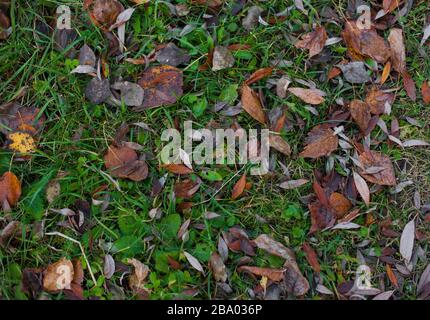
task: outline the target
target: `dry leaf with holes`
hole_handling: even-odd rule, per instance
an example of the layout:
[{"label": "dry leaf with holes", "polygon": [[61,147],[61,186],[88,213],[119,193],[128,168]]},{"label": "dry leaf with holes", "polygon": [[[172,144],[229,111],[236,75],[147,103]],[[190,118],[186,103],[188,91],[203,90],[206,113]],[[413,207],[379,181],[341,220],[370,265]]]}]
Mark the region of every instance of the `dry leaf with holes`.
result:
[{"label": "dry leaf with holes", "polygon": [[54,293],[66,289],[71,289],[71,284],[73,280],[74,276],[74,268],[72,262],[66,258],[62,258],[62,259],[55,263],[49,265],[44,272],[43,283],[43,289],[48,292]]},{"label": "dry leaf with holes", "polygon": [[294,45],[298,48],[307,49],[309,50],[309,58],[311,58],[316,55],[320,53],[323,49],[326,41],[328,37],[325,28],[321,26],[317,26],[315,30],[311,32],[304,35],[301,40],[300,40]]},{"label": "dry leaf with holes", "polygon": [[[378,152],[369,150],[364,152],[360,154],[359,159],[360,163],[364,166],[364,170],[359,171],[360,175],[369,182],[381,185],[393,186],[396,185],[396,180],[393,166],[390,158],[383,154]],[[378,167],[383,169],[372,174],[366,173],[366,168],[370,168],[373,167]]]},{"label": "dry leaf with holes", "polygon": [[142,73],[138,83],[144,90],[144,97],[143,104],[140,106],[133,109],[136,111],[141,111],[150,108],[157,107],[163,105],[170,105],[176,103],[179,98],[183,95],[183,75],[181,70],[168,65],[149,67],[147,70]]},{"label": "dry leaf with holes", "polygon": [[323,91],[316,89],[307,89],[295,87],[293,88],[289,88],[288,91],[302,100],[307,103],[314,105],[318,105],[324,103],[325,99],[324,98],[325,94]]},{"label": "dry leaf with holes", "polygon": [[11,208],[16,204],[21,195],[21,184],[17,177],[11,172],[5,172],[0,179],[0,199],[2,208],[5,212],[9,212]]},{"label": "dry leaf with holes", "polygon": [[317,126],[312,129],[305,140],[306,145],[303,151],[298,155],[306,158],[318,158],[323,156],[327,156],[337,149],[339,141],[333,130],[327,125],[323,124]]},{"label": "dry leaf with holes", "polygon": [[232,192],[231,199],[234,200],[241,196],[244,191],[246,184],[246,174],[243,174],[233,187]]},{"label": "dry leaf with holes", "polygon": [[255,92],[248,85],[244,84],[242,87],[241,103],[244,110],[256,120],[263,124],[266,124],[267,119],[259,98]]}]

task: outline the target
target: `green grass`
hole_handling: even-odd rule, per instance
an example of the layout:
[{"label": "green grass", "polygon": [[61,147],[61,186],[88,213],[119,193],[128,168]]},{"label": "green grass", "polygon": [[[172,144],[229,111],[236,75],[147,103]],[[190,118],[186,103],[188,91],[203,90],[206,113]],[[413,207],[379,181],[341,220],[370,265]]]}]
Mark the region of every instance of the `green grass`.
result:
[{"label": "green grass", "polygon": [[[6,299],[24,298],[20,285],[22,268],[43,267],[65,256],[69,258],[82,257],[78,246],[63,238],[50,236],[38,238],[34,226],[44,218],[46,231],[60,231],[80,241],[88,257],[98,283],[93,283],[85,266],[84,295],[109,299],[113,296],[106,286],[107,281],[120,286],[120,272],[109,281],[103,277],[103,257],[109,251],[118,262],[133,257],[147,264],[152,272],[147,284],[153,299],[167,299],[177,297],[187,288],[197,288],[199,299],[214,298],[219,290],[210,274],[203,276],[189,266],[182,254],[183,250],[190,252],[205,266],[212,251],[216,251],[219,233],[237,224],[244,228],[252,239],[265,232],[295,250],[300,269],[315,289],[314,274],[300,247],[304,241],[311,242],[318,253],[322,268],[321,277],[325,286],[333,290],[343,281],[353,279],[358,263],[355,246],[363,240],[371,241],[365,249],[381,250],[386,244],[398,248],[398,239],[388,240],[381,235],[377,224],[351,231],[327,231],[308,236],[310,217],[307,207],[301,203],[300,198],[313,192],[310,184],[295,190],[283,191],[277,187],[282,170],[278,165],[275,175],[266,177],[249,177],[253,184],[245,196],[236,201],[229,200],[232,188],[239,176],[231,180],[221,192],[221,198],[201,203],[210,197],[205,192],[214,192],[218,187],[206,180],[192,201],[197,204],[187,213],[178,213],[171,195],[177,178],[170,173],[162,193],[154,199],[150,197],[152,181],[166,172],[159,169],[157,160],[149,160],[150,177],[141,183],[118,179],[120,192],[106,176],[103,157],[121,123],[145,122],[153,129],[154,133],[131,127],[130,140],[144,145],[144,151],[156,155],[163,146],[160,138],[162,130],[174,126],[175,121],[193,120],[196,126],[205,127],[212,119],[226,126],[235,121],[209,111],[195,119],[188,98],[191,94],[208,100],[208,111],[228,85],[243,83],[246,76],[258,69],[270,66],[270,61],[279,58],[292,60],[293,66],[280,69],[291,77],[315,81],[320,89],[328,93],[327,102],[318,108],[319,117],[311,115],[297,98],[281,99],[265,88],[265,80],[253,86],[264,90],[268,110],[288,104],[290,117],[297,112],[306,123],[304,128],[282,133],[292,147],[293,155],[290,159],[277,153],[277,158],[288,166],[293,179],[306,178],[313,180],[314,169],[324,170],[325,159],[310,161],[297,157],[309,128],[325,121],[328,108],[339,97],[349,100],[364,98],[365,88],[358,86],[337,88],[330,82],[319,82],[318,77],[344,58],[342,43],[331,46],[331,63],[305,67],[307,52],[295,49],[286,36],[301,29],[301,23],[313,23],[326,4],[336,10],[345,10],[347,1],[308,1],[314,8],[307,17],[295,9],[288,20],[293,30],[280,23],[266,27],[260,26],[248,34],[243,32],[241,21],[244,15],[232,16],[227,12],[220,15],[219,25],[206,31],[202,29],[204,7],[192,6],[190,14],[181,18],[171,17],[166,6],[155,1],[146,8],[139,7],[127,25],[127,35],[133,33],[139,50],[127,53],[127,57],[137,58],[152,51],[156,44],[172,41],[189,52],[192,58],[188,66],[183,67],[186,94],[176,105],[152,109],[142,113],[135,113],[125,106],[92,105],[83,97],[88,76],[69,74],[78,62],[53,49],[53,39],[41,36],[37,42],[33,35],[33,20],[39,18],[49,22],[59,3],[71,5],[73,17],[72,26],[78,30],[78,38],[71,46],[78,47],[86,43],[99,54],[106,53],[107,45],[102,33],[90,23],[79,2],[46,0],[42,1],[12,1],[13,34],[0,45],[0,102],[5,103],[20,94],[19,103],[38,107],[47,117],[37,151],[28,162],[12,162],[13,154],[6,150],[0,150],[1,172],[12,170],[22,182],[23,194],[18,204],[10,214],[10,218],[21,221],[24,226],[16,249],[12,252],[0,248],[0,297]],[[377,222],[389,217],[395,222],[394,230],[401,232],[405,224],[418,213],[412,207],[414,191],[418,189],[424,201],[428,200],[430,183],[429,149],[401,149],[383,144],[380,148],[396,163],[405,160],[409,165],[405,173],[397,172],[399,177],[413,180],[415,184],[396,196],[391,196],[387,189],[373,195],[370,207]],[[425,18],[430,12],[429,6],[422,1],[399,23],[405,33],[408,69],[420,88],[423,81],[430,78],[429,50],[419,46]],[[110,195],[110,205],[104,213],[98,206],[91,206],[93,228],[80,235],[56,225],[64,219],[48,209],[72,207],[77,199],[90,201],[94,191],[102,185],[108,186],[101,194]],[[392,115],[383,117],[388,124],[394,117],[411,116],[423,122],[423,128],[414,127],[400,119],[402,138],[430,140],[429,110],[420,99],[413,104],[401,89],[395,101]],[[205,55],[213,46],[213,37],[219,45],[246,44],[251,46],[251,50],[235,52],[235,67],[220,72],[198,71],[198,66],[205,61]],[[231,253],[226,265],[230,275],[229,282],[233,290],[229,297],[249,299],[248,290],[258,282],[237,271],[237,260],[243,255]],[[110,79],[120,76],[136,82],[143,68],[109,58]],[[68,173],[60,179],[61,193],[52,204],[46,203],[45,186],[60,172]],[[183,243],[175,237],[180,224],[189,218],[192,224],[202,223],[207,227],[203,231],[190,227],[189,241]],[[193,24],[197,29],[182,38],[169,38],[167,26]],[[419,280],[419,273],[406,279],[400,299],[416,299],[415,284]],[[257,266],[282,267],[282,261],[259,250],[254,262]],[[232,166],[197,166],[196,173],[205,168],[219,171],[225,182],[234,176],[240,168]],[[273,14],[287,8],[284,1],[271,0],[257,3]],[[235,119],[245,129],[259,126],[243,112]],[[379,275],[385,273],[385,263],[373,264],[374,284],[379,285]],[[166,254],[180,261],[184,268],[176,272],[167,266]],[[159,206],[164,214],[161,220],[151,220],[148,213],[151,208]],[[207,210],[217,212],[222,218],[208,221],[202,217]],[[338,37],[342,27],[331,24],[326,28]],[[320,295],[311,288],[306,298],[318,299]],[[428,240],[420,243],[428,258]],[[116,253],[107,250],[112,243],[121,249]],[[389,80],[385,86],[392,88],[402,85]],[[132,291],[125,290],[125,299],[134,299]],[[364,226],[365,214],[354,221]],[[415,269],[422,271],[426,264],[420,261]],[[73,137],[81,129],[83,134],[77,142]],[[383,280],[387,289],[393,287],[385,276]],[[365,213],[367,207],[360,202],[356,205]],[[267,223],[258,222],[256,214],[266,219]],[[54,299],[64,298],[63,294],[49,295]],[[428,233],[428,226],[421,225],[420,230]],[[421,57],[419,50],[425,51],[428,57]],[[142,241],[151,236],[150,242]]]}]

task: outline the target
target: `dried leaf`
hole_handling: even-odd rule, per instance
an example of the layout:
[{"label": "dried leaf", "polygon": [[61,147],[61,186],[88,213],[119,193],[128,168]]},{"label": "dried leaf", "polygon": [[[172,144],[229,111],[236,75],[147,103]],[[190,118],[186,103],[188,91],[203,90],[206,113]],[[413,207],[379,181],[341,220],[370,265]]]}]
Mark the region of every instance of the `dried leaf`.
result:
[{"label": "dried leaf", "polygon": [[136,151],[128,147],[118,147],[111,145],[108,150],[104,157],[105,164],[106,168],[110,170],[112,176],[122,178],[126,178],[130,179],[134,181],[141,181],[147,178],[148,172],[148,167],[145,161],[139,160]]},{"label": "dried leaf", "polygon": [[125,9],[120,2],[116,0],[96,0],[92,7],[90,14],[91,19],[96,26],[100,26],[105,29],[107,29],[116,22],[118,15]]},{"label": "dried leaf", "polygon": [[44,272],[43,284],[43,288],[45,291],[54,293],[66,289],[71,289],[71,284],[73,280],[74,274],[74,270],[72,262],[66,258],[62,258],[62,259],[55,263],[49,265]]},{"label": "dried leaf", "polygon": [[321,270],[317,255],[313,248],[306,242],[304,242],[302,246],[302,248],[305,254],[305,256],[308,262],[312,268],[315,272],[320,273]]},{"label": "dried leaf", "polygon": [[112,256],[108,254],[106,256],[105,254],[104,264],[103,273],[106,279],[110,279],[113,275],[115,272],[115,262]]},{"label": "dried leaf", "polygon": [[305,141],[306,145],[303,151],[298,155],[306,158],[318,158],[323,156],[327,156],[337,149],[339,141],[333,130],[327,125],[318,125],[311,130],[307,137]]},{"label": "dried leaf", "polygon": [[232,54],[228,48],[226,47],[220,46],[216,46],[214,49],[213,54],[212,67],[212,71],[217,71],[228,68],[232,67],[234,64],[235,60]]},{"label": "dried leaf", "polygon": [[142,105],[144,97],[144,91],[140,85],[131,82],[125,81],[118,81],[120,82],[116,82],[110,87],[115,90],[119,90],[121,93],[121,99],[127,107],[128,106],[137,106],[135,107]]},{"label": "dried leaf", "polygon": [[261,14],[264,10],[261,8],[257,6],[253,6],[248,9],[248,11],[246,17],[242,20],[242,24],[245,29],[245,30],[250,31],[254,29],[258,24],[259,18]]},{"label": "dried leaf", "polygon": [[133,110],[140,111],[148,108],[157,107],[163,105],[170,105],[175,103],[183,94],[183,75],[181,70],[171,66],[165,65],[149,67],[141,76],[138,83],[144,90],[144,100],[142,106],[136,108]]},{"label": "dried leaf", "polygon": [[366,182],[358,173],[354,172],[353,173],[353,177],[356,188],[358,192],[367,206],[368,205],[370,204],[370,191]]},{"label": "dried leaf", "polygon": [[85,90],[85,95],[86,97],[91,103],[96,104],[100,104],[106,101],[111,95],[109,80],[107,79],[100,80],[100,79],[96,77],[91,80],[88,83]]},{"label": "dried leaf", "polygon": [[297,180],[291,180],[280,183],[279,186],[280,188],[288,190],[291,189],[297,188],[309,182],[309,180],[305,179],[299,179]]},{"label": "dried leaf", "polygon": [[392,269],[389,264],[386,264],[386,269],[387,275],[392,284],[396,287],[398,287],[399,286],[397,278],[394,273]]},{"label": "dried leaf", "polygon": [[86,44],[84,44],[81,48],[80,50],[78,60],[79,58],[79,65],[82,66],[89,66],[95,68],[96,64],[96,57],[94,51]]},{"label": "dried leaf", "polygon": [[291,154],[291,149],[289,145],[281,136],[272,134],[269,137],[269,141],[270,147],[271,147],[284,154],[288,156]]},{"label": "dried leaf", "polygon": [[181,198],[188,199],[192,197],[198,190],[202,181],[198,180],[194,181],[190,179],[186,179],[184,180],[179,182],[175,184],[174,190],[176,197]]},{"label": "dried leaf", "polygon": [[263,68],[259,69],[250,75],[248,78],[245,82],[246,85],[250,85],[272,74],[273,68],[271,67],[267,67],[269,68]]},{"label": "dried leaf", "polygon": [[404,42],[403,37],[403,33],[402,29],[394,28],[390,32],[388,39],[391,49],[391,57],[392,65],[393,69],[402,74],[406,69],[406,54]]},{"label": "dried leaf", "polygon": [[59,196],[61,191],[61,187],[60,183],[56,180],[51,180],[53,181],[50,181],[46,189],[46,198],[49,204],[50,204]]},{"label": "dried leaf", "polygon": [[147,266],[138,260],[133,258],[131,259],[127,259],[127,263],[132,265],[134,268],[132,275],[129,278],[129,283],[130,287],[134,290],[144,289],[144,287],[145,281],[150,271],[148,266]]},{"label": "dried leaf", "polygon": [[266,119],[266,115],[262,107],[260,100],[257,95],[248,85],[244,84],[242,87],[242,92],[241,101],[243,109],[256,120],[263,124],[265,124],[267,120]]},{"label": "dried leaf", "polygon": [[227,274],[225,265],[224,264],[223,259],[215,252],[213,252],[209,260],[209,265],[211,270],[214,277],[217,282],[226,282],[227,278]]},{"label": "dried leaf", "polygon": [[361,132],[366,132],[367,128],[368,128],[371,117],[370,111],[370,107],[364,102],[360,100],[353,100],[350,104],[350,109],[351,115],[354,120],[358,125],[360,128]]},{"label": "dried leaf", "polygon": [[366,98],[365,102],[370,106],[370,111],[372,114],[379,115],[385,113],[387,107],[387,103],[390,107],[393,103],[396,96],[392,93],[386,93],[380,90],[375,87],[372,87],[372,88],[367,95]]},{"label": "dried leaf", "polygon": [[276,241],[269,236],[265,234],[261,234],[263,235],[258,236],[254,241],[258,248],[263,250],[269,253],[270,254],[278,256],[283,258],[288,261],[295,261],[295,256],[293,252],[289,249],[279,242]]},{"label": "dried leaf", "polygon": [[287,90],[305,102],[314,105],[318,105],[324,103],[325,99],[324,98],[325,93],[320,90],[316,89],[306,89],[295,87],[297,88],[290,88]]},{"label": "dried leaf", "polygon": [[423,273],[422,273],[417,286],[417,292],[418,294],[422,292],[425,286],[429,283],[430,283],[430,264],[428,264]]},{"label": "dried leaf", "polygon": [[406,91],[408,96],[411,100],[415,102],[416,100],[416,87],[415,82],[408,72],[404,71],[402,75],[403,77],[403,85]]},{"label": "dried leaf", "polygon": [[406,224],[402,233],[400,240],[400,253],[402,257],[406,260],[406,264],[409,264],[410,260],[411,260],[413,251],[415,235],[415,222],[416,221],[412,220]]},{"label": "dried leaf", "polygon": [[185,251],[184,250],[184,254],[186,258],[192,267],[203,274],[204,274],[204,271],[202,266],[198,260],[193,256],[187,252]]},{"label": "dried leaf", "polygon": [[283,281],[284,277],[284,270],[275,269],[267,268],[263,268],[252,266],[241,266],[237,269],[240,273],[242,271],[251,273],[252,274],[262,277],[266,277],[271,280],[275,282]]},{"label": "dried leaf", "polygon": [[341,69],[345,80],[353,84],[360,84],[368,82],[372,79],[370,77],[368,74],[364,63],[360,61],[356,61],[358,62],[353,62],[345,64],[340,65],[336,66]]},{"label": "dried leaf", "polygon": [[2,209],[7,212],[16,204],[18,200],[21,195],[21,184],[17,177],[13,173],[8,171],[3,174],[0,179],[0,198]]},{"label": "dried leaf", "polygon": [[231,199],[234,200],[241,196],[244,191],[246,184],[246,174],[243,174],[233,187],[232,192]]},{"label": "dried leaf", "polygon": [[315,30],[311,32],[304,35],[301,40],[300,40],[294,45],[298,48],[307,49],[309,50],[309,58],[311,58],[316,55],[320,53],[323,49],[325,45],[327,38],[327,34],[325,28],[321,26],[317,26]]},{"label": "dried leaf", "polygon": [[351,202],[343,195],[342,194],[337,192],[333,192],[330,196],[329,199],[329,203],[330,205],[334,210],[336,214],[337,218],[341,218],[347,214],[351,208],[352,206]]},{"label": "dried leaf", "polygon": [[168,44],[156,52],[155,58],[159,63],[172,66],[175,67],[182,64],[186,64],[188,63],[190,59],[190,55],[184,50],[179,48],[173,43],[168,43]]},{"label": "dried leaf", "polygon": [[135,8],[127,8],[127,9],[123,11],[118,15],[114,24],[110,26],[109,30],[112,31],[112,30],[121,26],[131,19],[131,17],[135,10]]},{"label": "dried leaf", "polygon": [[380,84],[383,85],[385,83],[389,76],[391,72],[391,63],[389,60],[385,65],[382,73],[381,80]]},{"label": "dried leaf", "polygon": [[170,172],[175,174],[184,175],[189,174],[193,172],[193,170],[186,166],[182,164],[166,164],[162,166],[164,168]]},{"label": "dried leaf", "polygon": [[424,103],[428,105],[430,104],[430,90],[429,81],[424,81],[421,90],[422,94]]},{"label": "dried leaf", "polygon": [[386,13],[392,12],[393,11],[397,8],[399,7],[401,1],[399,0],[383,0],[383,8]]},{"label": "dried leaf", "polygon": [[[393,166],[390,159],[385,155],[381,153],[374,151],[369,150],[360,154],[359,159],[360,162],[365,169],[359,172],[361,176],[369,182],[381,185],[386,185],[391,186],[396,185],[396,180]],[[381,170],[372,174],[364,173],[366,169],[372,167],[380,167],[385,169]]]}]

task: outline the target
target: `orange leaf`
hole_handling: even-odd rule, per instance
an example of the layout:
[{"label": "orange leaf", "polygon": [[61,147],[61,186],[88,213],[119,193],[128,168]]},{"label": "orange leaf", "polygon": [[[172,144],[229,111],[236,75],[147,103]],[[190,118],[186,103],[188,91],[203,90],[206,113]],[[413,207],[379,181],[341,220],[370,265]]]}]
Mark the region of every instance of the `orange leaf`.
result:
[{"label": "orange leaf", "polygon": [[184,175],[189,174],[193,172],[193,170],[182,164],[166,164],[162,166],[164,168],[170,172],[175,174]]},{"label": "orange leaf", "polygon": [[245,84],[249,85],[258,81],[272,74],[273,68],[269,67],[270,68],[262,68],[256,71],[248,77],[248,78],[245,82]]},{"label": "orange leaf", "polygon": [[304,242],[302,246],[302,248],[305,253],[306,258],[308,262],[312,268],[315,272],[320,273],[321,267],[320,269],[320,264],[319,264],[317,255],[313,248],[306,242]]},{"label": "orange leaf", "polygon": [[248,85],[244,84],[242,87],[242,94],[241,98],[242,106],[249,115],[250,115],[256,120],[263,124],[266,124],[266,115],[262,107],[260,100],[257,95]]},{"label": "orange leaf", "polygon": [[382,73],[381,80],[381,85],[385,83],[389,76],[391,72],[391,63],[389,60],[385,65]]},{"label": "orange leaf", "polygon": [[13,173],[8,171],[3,174],[0,178],[0,199],[1,205],[4,211],[9,211],[11,207],[15,205],[21,195],[21,184],[17,177]]},{"label": "orange leaf", "polygon": [[400,0],[383,0],[383,8],[386,13],[392,12],[394,10],[400,5]]},{"label": "orange leaf", "polygon": [[341,73],[341,69],[340,69],[336,67],[332,67],[327,76],[328,80],[330,80],[340,75]]},{"label": "orange leaf", "polygon": [[281,136],[277,135],[270,135],[269,137],[269,141],[270,147],[271,147],[284,154],[288,156],[289,155],[291,154],[291,149],[289,145]]},{"label": "orange leaf", "polygon": [[389,266],[391,265],[386,264],[386,269],[387,275],[392,284],[396,287],[398,287],[398,281],[391,267]]},{"label": "orange leaf", "polygon": [[351,202],[343,195],[342,194],[337,192],[333,192],[330,196],[329,201],[330,205],[334,210],[338,218],[341,218],[348,213],[352,206]]},{"label": "orange leaf", "polygon": [[245,188],[246,184],[246,174],[245,174],[237,181],[232,190],[232,197],[231,195],[232,200],[234,200],[238,198],[243,192]]},{"label": "orange leaf", "polygon": [[430,89],[429,82],[425,80],[422,86],[422,93],[423,99],[425,104],[430,104]]},{"label": "orange leaf", "polygon": [[239,271],[243,271],[251,273],[255,275],[263,277],[264,276],[273,281],[278,282],[284,279],[284,270],[275,269],[267,268],[263,268],[252,266],[242,266],[237,269]]}]

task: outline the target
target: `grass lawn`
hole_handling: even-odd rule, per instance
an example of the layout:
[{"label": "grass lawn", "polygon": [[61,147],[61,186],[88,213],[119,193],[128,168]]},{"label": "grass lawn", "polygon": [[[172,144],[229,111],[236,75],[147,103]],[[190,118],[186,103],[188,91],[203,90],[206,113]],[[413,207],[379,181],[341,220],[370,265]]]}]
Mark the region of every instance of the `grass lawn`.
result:
[{"label": "grass lawn", "polygon": [[[264,297],[264,281],[238,270],[240,264],[279,269],[283,269],[284,259],[255,248],[255,255],[246,260],[244,251],[231,251],[225,264],[228,276],[227,285],[217,284],[207,264],[213,251],[218,251],[218,238],[231,227],[238,226],[247,232],[250,240],[266,233],[295,252],[298,266],[311,286],[304,299],[342,299],[342,287],[353,281],[362,256],[370,267],[372,285],[382,291],[395,290],[394,299],[418,299],[417,284],[429,261],[430,226],[425,211],[414,207],[414,194],[419,193],[422,206],[430,202],[430,152],[428,147],[402,148],[382,137],[385,133],[377,126],[370,135],[379,142],[371,148],[387,155],[393,163],[397,182],[412,181],[400,192],[392,194],[393,187],[376,188],[370,182],[371,202],[367,206],[359,196],[351,203],[361,214],[353,221],[361,227],[349,230],[321,230],[309,235],[311,220],[306,198],[315,194],[312,185],[317,171],[325,173],[329,157],[314,159],[300,157],[308,132],[318,124],[326,123],[336,101],[364,100],[370,84],[350,84],[337,78],[327,81],[326,76],[333,66],[347,58],[345,42],[341,41],[325,48],[319,59],[309,59],[308,51],[296,48],[293,43],[297,37],[311,31],[313,23],[324,25],[330,38],[340,36],[344,23],[331,23],[322,13],[329,7],[340,17],[347,15],[347,1],[305,1],[308,15],[293,7],[285,20],[279,19],[267,25],[259,24],[249,32],[244,31],[242,21],[251,5],[258,5],[265,10],[263,17],[273,17],[295,1],[249,1],[237,15],[230,14],[235,1],[226,1],[219,13],[216,26],[202,27],[211,11],[205,6],[183,0],[171,2],[188,4],[190,12],[183,16],[172,15],[163,1],[151,1],[146,5],[138,5],[126,27],[126,37],[130,37],[131,48],[124,57],[137,59],[149,54],[159,45],[170,42],[187,51],[191,58],[187,64],[177,66],[183,71],[184,95],[174,104],[135,112],[125,105],[93,104],[85,97],[85,88],[91,76],[70,73],[78,64],[77,55],[81,46],[87,44],[99,56],[103,56],[108,70],[104,73],[112,82],[120,77],[136,83],[145,68],[108,55],[108,43],[102,31],[91,22],[80,1],[11,0],[10,15],[13,31],[7,39],[0,42],[0,105],[11,101],[41,109],[37,117],[46,116],[41,132],[37,136],[37,150],[25,161],[15,161],[18,156],[6,147],[0,150],[0,174],[11,170],[22,183],[22,195],[11,211],[0,213],[0,230],[11,221],[20,221],[20,229],[4,248],[0,247],[0,299],[26,299],[32,297],[23,289],[22,279],[25,268],[42,268],[63,258],[79,259],[84,269],[83,296],[104,299],[171,299],[175,298],[204,299],[224,298],[251,299]],[[246,175],[250,186],[237,200],[231,200],[232,189],[243,173],[249,172],[251,165],[193,165],[195,172],[188,176],[195,180],[204,171],[215,171],[222,181],[202,178],[202,185],[190,200],[173,198],[175,184],[183,178],[160,167],[157,156],[165,144],[160,138],[162,131],[192,119],[195,129],[216,124],[225,129],[237,123],[245,129],[263,127],[244,111],[233,118],[213,111],[213,107],[227,91],[236,103],[241,99],[235,94],[247,77],[258,69],[268,67],[276,59],[291,61],[286,65],[278,65],[272,75],[253,84],[253,89],[264,94],[266,112],[282,106],[288,120],[280,134],[291,147],[290,157],[271,149],[271,172],[263,176]],[[390,114],[380,116],[389,126],[398,118],[401,140],[416,139],[430,141],[430,108],[424,104],[420,89],[415,103],[410,99],[403,87],[402,79],[394,71],[382,88],[394,90],[396,97]],[[419,90],[430,77],[429,44],[420,45],[430,8],[427,1],[415,1],[412,9],[394,25],[404,31],[407,69]],[[123,122],[131,125],[127,140],[140,144],[149,168],[148,178],[140,182],[110,177],[103,157]],[[325,102],[315,107],[319,115],[313,114],[303,101],[291,94],[281,99],[269,85],[271,79],[276,80],[286,74],[299,87],[296,79],[315,82],[317,88],[326,93]],[[56,50],[53,36],[35,32],[36,20],[52,24],[56,8],[62,4],[69,5],[77,38],[64,50]],[[416,222],[416,233],[413,270],[407,276],[395,267],[403,262],[399,251],[400,237],[405,225],[414,218]],[[232,51],[235,61],[233,67],[218,71],[200,68],[215,45],[229,46],[234,44],[245,45],[242,50]],[[133,257],[148,266],[150,272],[146,280],[144,293],[131,290],[126,280],[132,270],[127,260]],[[82,201],[88,201],[89,208],[80,232],[66,226],[68,218],[51,210],[65,208],[87,211]],[[290,179],[308,179],[308,184],[289,190],[282,190],[278,185],[287,178],[281,164],[288,168]],[[315,250],[321,270],[318,274],[311,266],[302,247],[306,241]],[[343,123],[347,137],[359,140],[359,129],[350,118]],[[295,299],[280,286],[268,284],[266,291],[278,298]],[[104,270],[106,253],[114,257],[117,271],[107,280]],[[58,182],[61,190],[51,203],[46,200],[46,189]],[[183,241],[177,237],[178,229],[188,218],[190,222],[188,237]],[[151,195],[154,181],[165,176],[167,181],[159,194]],[[183,252],[191,254],[203,266],[204,274],[191,266]],[[38,296],[67,300],[66,292],[40,292]],[[394,236],[388,237],[381,227],[389,218]],[[348,175],[336,158],[333,169],[344,177]],[[51,232],[59,232],[80,242],[88,262],[78,244]],[[195,28],[182,36],[172,28],[182,29],[187,25]],[[334,293],[328,296],[317,291],[319,283]],[[196,104],[208,105],[201,115],[195,112]],[[159,208],[162,217],[151,218],[152,208]],[[193,202],[191,209],[179,210],[183,202]],[[206,212],[216,212],[220,217],[205,219]],[[387,275],[387,264],[391,268],[398,283]],[[131,124],[145,122],[151,131]],[[107,208],[92,199],[109,201]],[[390,28],[378,32],[387,39]],[[421,126],[413,125],[406,117],[416,119]],[[121,1],[126,8],[132,6],[132,1]],[[6,136],[2,134],[2,144],[6,145]],[[395,249],[389,256],[386,248]],[[346,155],[340,148],[336,154]],[[88,261],[94,278],[90,275]]]}]

